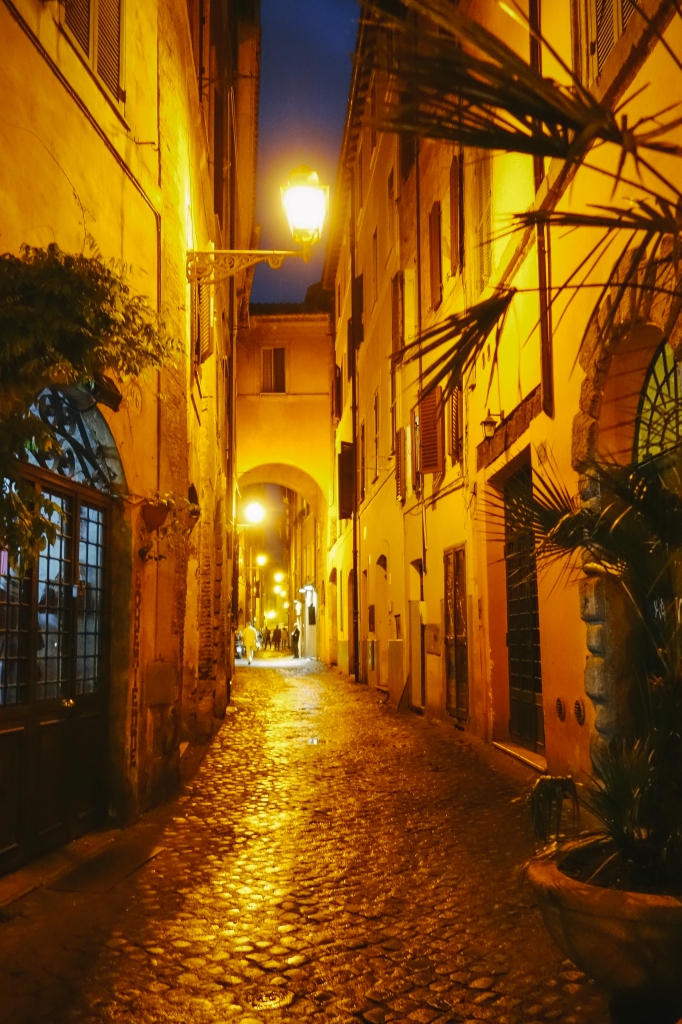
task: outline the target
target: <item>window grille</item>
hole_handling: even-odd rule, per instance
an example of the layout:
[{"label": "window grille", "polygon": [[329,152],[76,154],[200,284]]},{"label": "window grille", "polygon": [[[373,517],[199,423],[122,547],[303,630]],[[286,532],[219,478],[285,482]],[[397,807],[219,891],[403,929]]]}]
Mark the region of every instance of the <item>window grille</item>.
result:
[{"label": "window grille", "polygon": [[282,346],[277,348],[263,348],[262,353],[262,393],[284,393],[286,389],[285,372],[285,350]]},{"label": "window grille", "polygon": [[667,341],[660,346],[651,363],[641,392],[635,434],[634,458],[638,462],[649,460],[672,451],[682,445],[682,424],[680,375],[679,366],[676,362],[670,346]]},{"label": "window grille", "polygon": [[444,433],[442,391],[441,387],[436,387],[421,400],[419,407],[420,411],[419,434],[419,470],[421,474],[441,474],[444,470]]}]

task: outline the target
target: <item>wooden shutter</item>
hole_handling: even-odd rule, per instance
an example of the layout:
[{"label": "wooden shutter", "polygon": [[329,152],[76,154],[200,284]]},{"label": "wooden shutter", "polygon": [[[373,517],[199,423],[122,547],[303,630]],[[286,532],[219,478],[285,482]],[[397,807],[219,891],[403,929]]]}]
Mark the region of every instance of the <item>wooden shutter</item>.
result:
[{"label": "wooden shutter", "polygon": [[66,0],[65,13],[65,23],[86,55],[90,54],[91,0]]},{"label": "wooden shutter", "polygon": [[214,210],[222,226],[224,207],[223,209],[224,189],[224,105],[221,93],[215,89],[214,96],[214,130],[213,147],[214,169]]},{"label": "wooden shutter", "polygon": [[396,499],[400,502],[404,502],[406,498],[405,448],[405,430],[401,427],[396,432],[396,443],[395,447],[396,459],[395,473],[396,493]]},{"label": "wooden shutter", "polygon": [[355,465],[353,445],[342,441],[340,452],[338,456],[338,519],[349,519],[353,516],[354,496],[354,483]]},{"label": "wooden shutter", "polygon": [[273,384],[272,391],[278,393],[285,393],[286,389],[285,360],[285,347],[277,347],[272,350],[273,364]]},{"label": "wooden shutter", "polygon": [[404,279],[403,272],[399,271],[393,276],[391,286],[391,319],[392,341],[392,352],[395,353],[401,350],[404,346],[404,326],[403,305]]},{"label": "wooden shutter", "polygon": [[626,29],[630,18],[636,9],[633,0],[621,0],[621,9],[622,31]]},{"label": "wooden shutter", "polygon": [[353,286],[352,307],[352,318],[354,323],[357,319],[357,329],[355,332],[355,341],[356,345],[361,344],[364,339],[364,294],[363,273],[355,278]]},{"label": "wooden shutter", "polygon": [[421,488],[421,483],[419,471],[420,419],[421,413],[419,405],[411,410],[410,462],[412,491],[416,494],[420,492]]},{"label": "wooden shutter", "polygon": [[452,459],[453,463],[461,461],[463,456],[463,391],[461,385],[457,385],[451,395],[450,404],[450,420],[449,453]]},{"label": "wooden shutter", "polygon": [[334,373],[333,404],[333,410],[334,416],[338,419],[340,419],[342,414],[342,373],[341,368],[335,364]]},{"label": "wooden shutter", "polygon": [[199,362],[203,362],[212,354],[213,348],[212,342],[211,307],[210,285],[206,284],[198,284],[198,344],[197,349]]},{"label": "wooden shutter", "polygon": [[613,47],[616,36],[614,0],[596,0],[596,40],[597,74],[601,73],[605,62]]},{"label": "wooden shutter", "polygon": [[120,94],[121,15],[121,0],[98,0],[97,35],[97,72],[117,100]]},{"label": "wooden shutter", "polygon": [[437,387],[422,399],[419,406],[420,411],[419,434],[419,470],[421,474],[441,474],[444,470],[444,442],[442,398],[442,389]]},{"label": "wooden shutter", "polygon": [[436,200],[433,204],[429,217],[430,276],[431,306],[435,310],[440,306],[442,299],[443,286],[442,279],[441,217],[441,209],[440,202]]},{"label": "wooden shutter", "polygon": [[490,277],[492,270],[492,163],[490,155],[487,151],[479,150],[474,166],[477,220],[476,231],[476,261],[478,292],[483,291]]},{"label": "wooden shutter", "polygon": [[359,482],[359,500],[361,501],[365,499],[366,476],[366,438],[365,425],[363,421],[360,426],[360,439]]},{"label": "wooden shutter", "polygon": [[453,158],[450,170],[450,235],[451,257],[451,272],[453,276],[462,271],[464,262],[464,218],[463,185],[463,163],[461,154],[456,154]]}]

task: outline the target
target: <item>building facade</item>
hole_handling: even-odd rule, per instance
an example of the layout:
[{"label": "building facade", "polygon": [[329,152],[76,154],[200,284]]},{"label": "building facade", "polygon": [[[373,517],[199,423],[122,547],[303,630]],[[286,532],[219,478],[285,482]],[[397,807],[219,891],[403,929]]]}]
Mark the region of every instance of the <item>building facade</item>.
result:
[{"label": "building facade", "polygon": [[[360,27],[323,284],[335,296],[335,356],[338,397],[334,448],[338,486],[330,501],[327,621],[332,656],[343,669],[388,692],[393,703],[442,717],[542,769],[563,775],[589,769],[591,741],[612,735],[627,664],[618,636],[623,611],[604,578],[578,572],[569,580],[560,566],[537,567],[532,533],[516,530],[510,496],[544,471],[590,501],[581,469],[597,453],[626,462],[646,447],[654,389],[675,388],[676,322],[665,302],[651,304],[644,319],[619,319],[608,343],[591,333],[579,344],[594,313],[595,283],[609,272],[613,257],[596,260],[585,288],[548,302],[581,259],[580,235],[509,233],[512,213],[537,208],[588,210],[593,203],[608,203],[613,181],[598,172],[603,150],[593,153],[594,170],[561,180],[562,163],[380,132],[377,127],[395,89],[390,68],[391,29],[367,17]],[[597,97],[614,105],[630,94],[629,123],[646,113],[641,88],[646,86],[647,110],[665,108],[665,81],[678,73],[657,32],[673,50],[680,45],[680,20],[666,3],[645,3],[647,22],[627,3],[594,4],[593,0],[541,0],[528,8],[554,49],[534,47],[528,26],[491,1],[475,0],[461,7],[553,79],[566,81],[561,59]],[[418,375],[438,353],[398,364],[392,357],[421,334],[504,289],[517,289],[497,347],[493,334],[445,404],[436,392],[422,399]],[[404,11],[416,37],[429,26]],[[674,165],[661,156],[658,167],[675,174]]]},{"label": "building facade", "polygon": [[[258,3],[179,0],[161,3],[5,0],[0,5],[0,89],[11,115],[0,120],[0,243],[7,252],[56,242],[64,252],[96,252],[124,267],[133,290],[147,296],[181,346],[176,363],[136,380],[117,380],[108,395],[73,390],[40,396],[39,409],[56,427],[68,454],[61,464],[34,467],[33,478],[65,509],[67,529],[44,553],[29,581],[17,581],[3,563],[3,653],[0,692],[0,866],[4,869],[71,838],[105,818],[123,823],[159,800],[177,785],[181,748],[210,738],[229,701],[235,504],[235,351],[239,307],[248,301],[248,280],[198,284],[187,279],[188,252],[247,247],[252,243],[259,46]],[[10,652],[19,650],[21,687],[8,687]]]}]

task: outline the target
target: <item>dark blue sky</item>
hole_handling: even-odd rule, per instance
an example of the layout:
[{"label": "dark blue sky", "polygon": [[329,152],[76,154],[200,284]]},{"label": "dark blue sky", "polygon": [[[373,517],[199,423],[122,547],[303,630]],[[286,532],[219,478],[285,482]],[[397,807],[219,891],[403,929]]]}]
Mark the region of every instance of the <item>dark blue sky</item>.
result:
[{"label": "dark blue sky", "polygon": [[[282,211],[279,190],[293,169],[304,163],[318,172],[321,181],[333,189],[347,103],[359,7],[355,0],[261,0],[262,49],[256,222],[262,226],[259,248],[289,249],[293,247],[287,223]],[[306,265],[297,260],[288,260],[277,272],[262,264],[256,268],[252,298],[253,302],[302,301],[308,285],[321,279],[326,238],[315,247],[313,259]]]}]

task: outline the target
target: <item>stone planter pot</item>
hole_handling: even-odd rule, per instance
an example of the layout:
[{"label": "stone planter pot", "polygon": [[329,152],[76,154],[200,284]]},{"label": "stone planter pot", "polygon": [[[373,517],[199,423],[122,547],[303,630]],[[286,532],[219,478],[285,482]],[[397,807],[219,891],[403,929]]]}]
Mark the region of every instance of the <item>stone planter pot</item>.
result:
[{"label": "stone planter pot", "polygon": [[614,1020],[647,1019],[633,1016],[637,1006],[648,1006],[651,1013],[650,1020],[677,1021],[682,1014],[682,901],[672,897],[629,892],[582,883],[564,874],[559,868],[560,856],[533,860],[528,869],[528,878],[537,896],[545,925],[561,950],[583,971],[614,994],[612,1013]]}]

